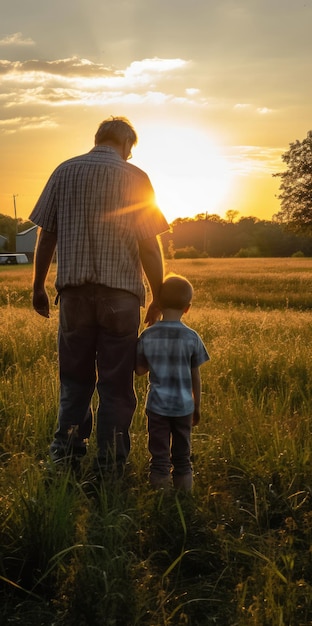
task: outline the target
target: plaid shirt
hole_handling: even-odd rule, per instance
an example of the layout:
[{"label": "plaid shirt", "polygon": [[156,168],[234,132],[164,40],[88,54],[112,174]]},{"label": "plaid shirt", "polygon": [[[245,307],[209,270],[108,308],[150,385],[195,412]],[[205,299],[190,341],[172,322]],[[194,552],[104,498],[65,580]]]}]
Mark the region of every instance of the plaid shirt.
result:
[{"label": "plaid shirt", "polygon": [[139,338],[137,348],[137,364],[149,369],[149,384],[146,405],[146,409],[163,416],[184,416],[194,412],[194,402],[192,392],[192,386],[191,369],[199,366],[210,358],[200,337],[195,331],[179,321],[160,321],[143,331]]},{"label": "plaid shirt", "polygon": [[56,283],[57,291],[68,285],[81,285],[87,283],[95,283],[126,290],[136,294],[142,306],[146,302],[138,244],[140,240],[148,239],[168,230],[168,223],[156,205],[153,188],[147,175],[140,169],[124,161],[116,151],[107,146],[96,146],[89,153],[70,159],[59,166],[52,174],[30,216],[32,221],[46,231],[57,233],[57,259],[58,263]]}]

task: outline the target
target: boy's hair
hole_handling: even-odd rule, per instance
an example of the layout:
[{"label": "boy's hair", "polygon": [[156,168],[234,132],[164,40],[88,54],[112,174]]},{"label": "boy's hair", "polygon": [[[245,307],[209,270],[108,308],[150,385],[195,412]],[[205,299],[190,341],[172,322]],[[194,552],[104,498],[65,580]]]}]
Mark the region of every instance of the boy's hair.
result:
[{"label": "boy's hair", "polygon": [[111,117],[103,121],[100,125],[95,135],[95,145],[100,145],[106,141],[112,141],[118,145],[123,145],[128,140],[133,147],[137,142],[137,134],[133,127],[127,118],[123,117],[115,117],[111,116]]},{"label": "boy's hair", "polygon": [[182,276],[173,274],[169,274],[164,280],[160,289],[159,300],[161,309],[173,309],[181,311],[190,305],[193,295],[193,288],[190,282]]}]

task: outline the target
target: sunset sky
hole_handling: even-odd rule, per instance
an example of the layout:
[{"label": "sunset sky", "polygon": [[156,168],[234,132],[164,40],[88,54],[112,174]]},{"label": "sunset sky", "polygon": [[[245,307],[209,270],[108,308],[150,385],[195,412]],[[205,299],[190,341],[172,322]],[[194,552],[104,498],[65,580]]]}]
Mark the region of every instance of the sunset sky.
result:
[{"label": "sunset sky", "polygon": [[138,132],[139,142],[133,151],[133,162],[147,172],[154,187],[159,205],[169,220],[206,212],[224,217],[227,210],[237,210],[239,215],[270,219],[279,209],[278,195],[279,183],[271,174],[285,168],[280,157],[292,141],[303,139],[312,127],[312,0],[56,0],[49,2],[34,0],[2,0],[0,31],[0,165],[1,171],[0,212],[14,217],[14,195],[18,217],[26,219],[52,170],[64,159],[91,150],[98,123],[110,115],[123,115],[129,118]]}]

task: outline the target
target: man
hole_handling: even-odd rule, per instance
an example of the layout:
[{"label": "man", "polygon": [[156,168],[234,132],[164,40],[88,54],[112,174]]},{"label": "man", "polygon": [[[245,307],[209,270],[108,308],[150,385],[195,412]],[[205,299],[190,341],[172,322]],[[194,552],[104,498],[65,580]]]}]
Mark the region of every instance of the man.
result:
[{"label": "man", "polygon": [[41,315],[49,318],[49,303],[45,287],[46,277],[57,245],[57,268],[56,287],[60,304],[58,346],[60,382],[60,399],[57,430],[50,448],[50,456],[55,463],[68,457],[74,459],[84,455],[93,424],[91,401],[96,386],[98,393],[97,428],[97,455],[96,464],[100,469],[123,468],[130,450],[129,430],[136,404],[133,382],[136,346],[140,316],[140,306],[145,306],[145,292],[142,274],[142,267],[152,291],[152,301],[147,310],[145,321],[149,327],[159,318],[158,294],[163,278],[163,259],[157,236],[168,229],[167,222],[155,203],[154,191],[146,173],[127,162],[131,155],[131,149],[137,142],[136,132],[126,118],[110,118],[101,123],[95,136],[95,146],[89,153],[69,159],[55,169],[29,218],[40,227],[35,253],[33,291],[33,307]]}]

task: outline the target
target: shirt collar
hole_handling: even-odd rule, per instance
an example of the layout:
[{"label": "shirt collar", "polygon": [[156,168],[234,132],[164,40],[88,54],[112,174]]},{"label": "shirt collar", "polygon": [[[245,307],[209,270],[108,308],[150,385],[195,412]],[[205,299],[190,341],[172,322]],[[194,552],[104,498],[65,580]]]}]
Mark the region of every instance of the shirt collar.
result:
[{"label": "shirt collar", "polygon": [[121,160],[123,160],[121,156],[119,154],[113,147],[104,145],[99,145],[93,147],[90,152],[100,152],[110,154],[117,157]]}]

